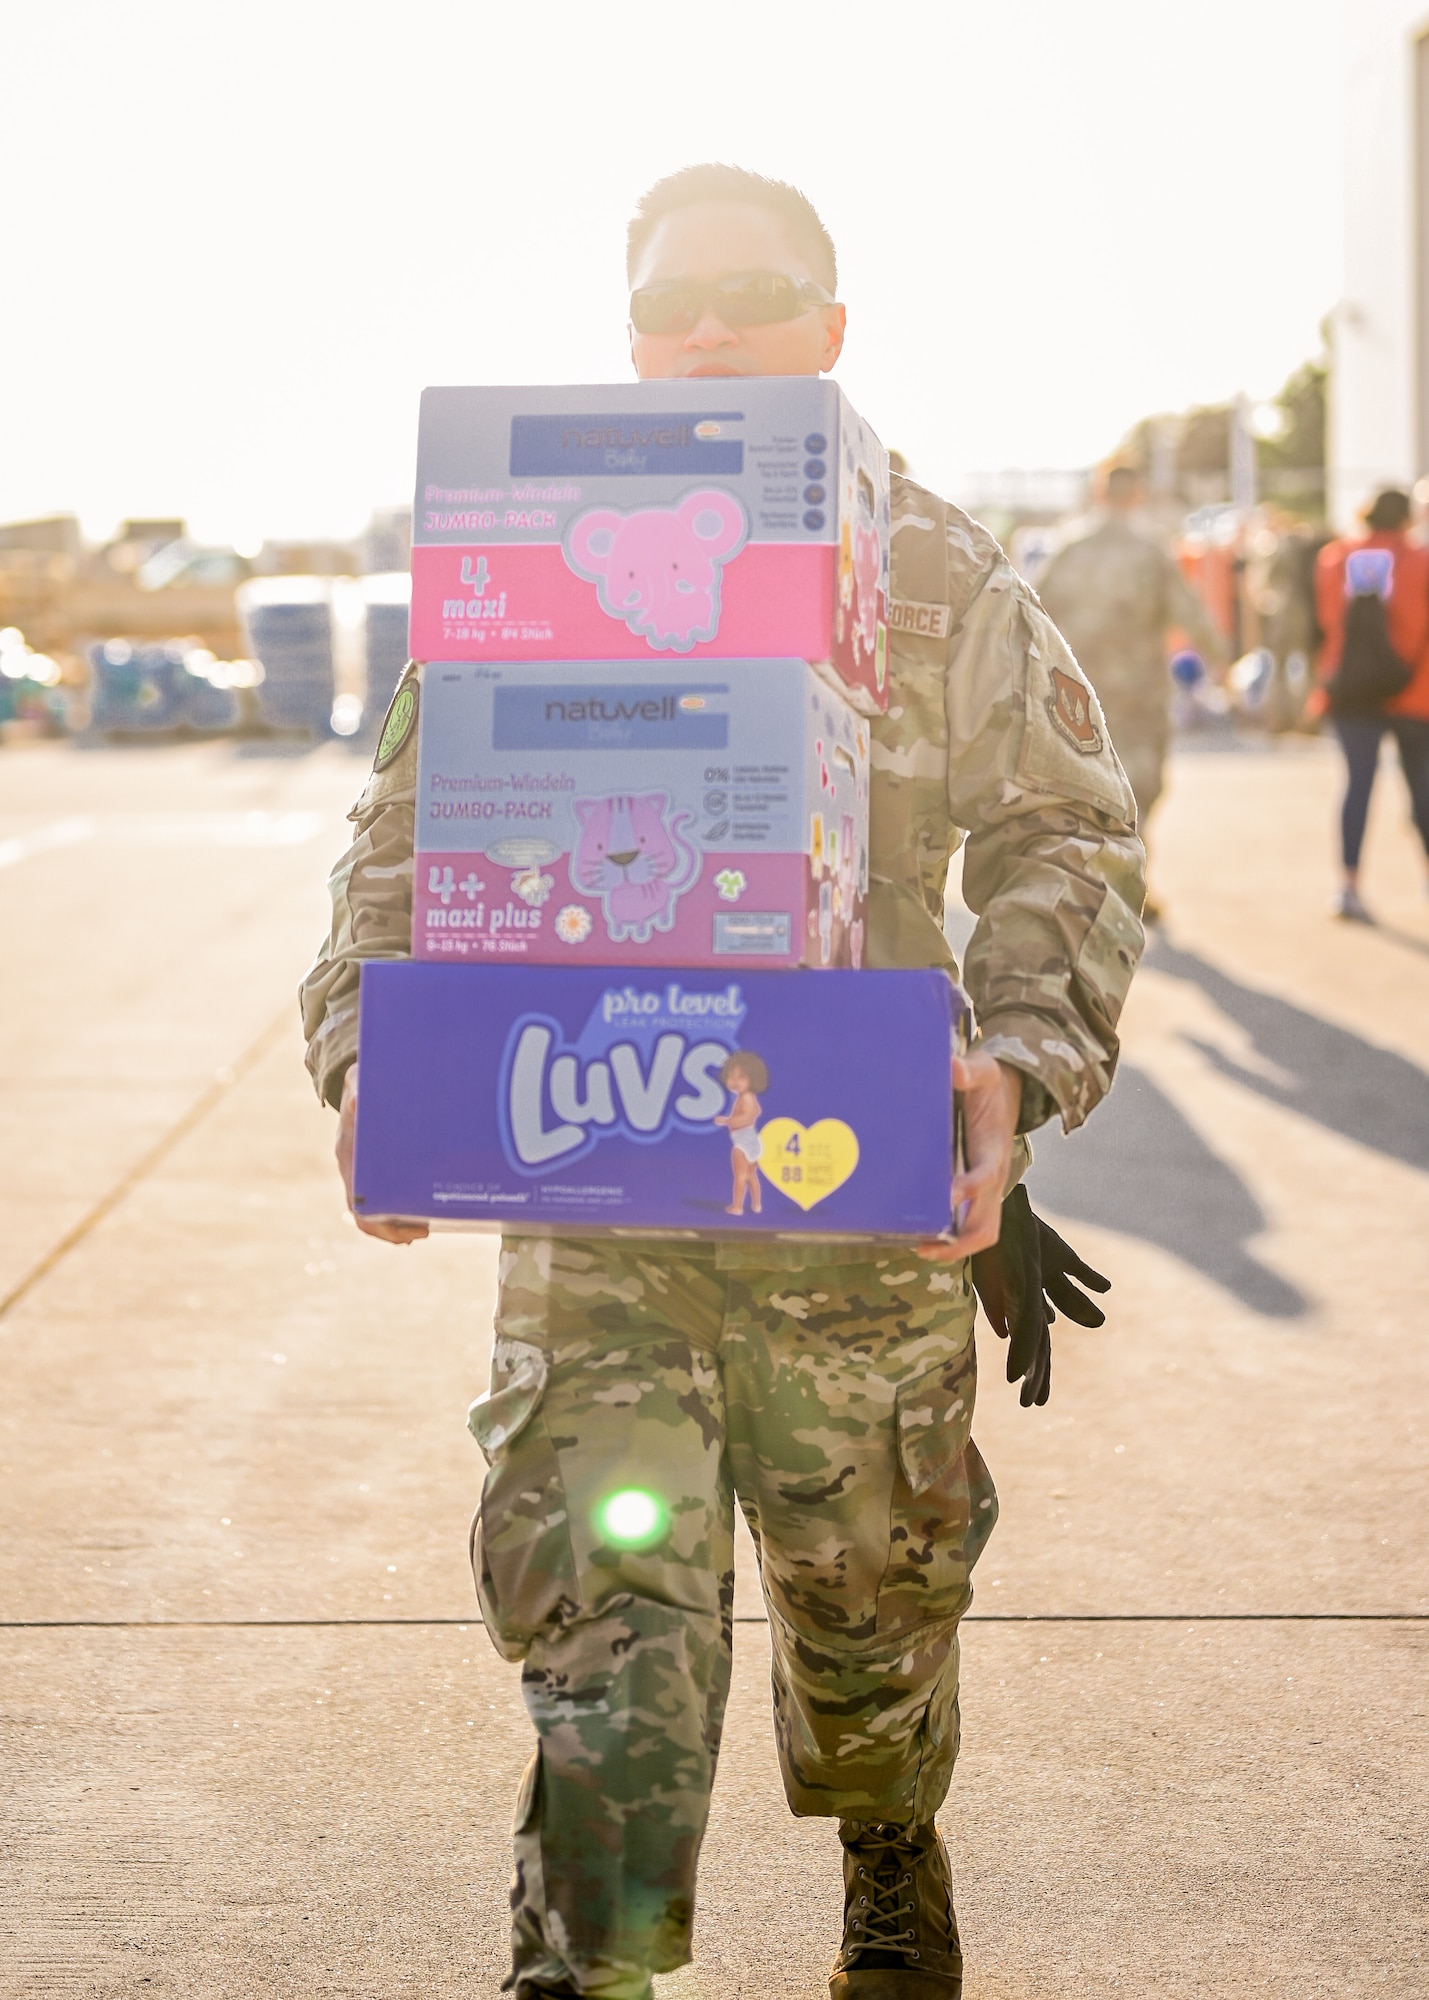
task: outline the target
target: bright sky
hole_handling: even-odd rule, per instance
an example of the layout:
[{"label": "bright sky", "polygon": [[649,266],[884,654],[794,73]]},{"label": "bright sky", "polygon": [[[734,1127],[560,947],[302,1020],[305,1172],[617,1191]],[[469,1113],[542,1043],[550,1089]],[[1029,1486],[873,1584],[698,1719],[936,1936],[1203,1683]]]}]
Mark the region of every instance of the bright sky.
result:
[{"label": "bright sky", "polygon": [[973,468],[1084,465],[1104,453],[1140,415],[1246,391],[1264,397],[1310,352],[1341,285],[1336,0],[826,0],[736,0],[684,10],[671,0],[489,5],[489,0],[249,0],[217,8],[170,0],[48,0],[8,16],[0,95],[0,188],[5,189],[5,284],[0,306],[0,520],[71,509],[99,536],[127,514],[179,512],[211,539],[356,532],[373,505],[409,501],[419,392],[424,383],[628,380],[622,230],[633,199],[658,175],[701,157],[732,160],[802,185],[838,244],[851,337],[838,373],[855,404],[935,487]]}]

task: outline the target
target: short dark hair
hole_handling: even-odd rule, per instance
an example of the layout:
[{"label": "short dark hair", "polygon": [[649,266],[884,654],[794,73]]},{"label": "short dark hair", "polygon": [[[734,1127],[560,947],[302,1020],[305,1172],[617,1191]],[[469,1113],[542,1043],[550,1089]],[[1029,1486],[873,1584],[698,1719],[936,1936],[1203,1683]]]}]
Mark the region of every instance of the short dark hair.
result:
[{"label": "short dark hair", "polygon": [[1404,528],[1411,518],[1412,507],[1409,495],[1398,489],[1385,489],[1378,493],[1362,515],[1366,526],[1373,532],[1395,532]]},{"label": "short dark hair", "polygon": [[667,215],[697,203],[720,201],[744,202],[764,208],[783,224],[793,245],[831,294],[837,292],[837,260],[832,238],[809,199],[794,186],[733,165],[714,162],[688,166],[657,181],[640,199],[627,228],[627,280],[632,283],[635,268],[654,227]]},{"label": "short dark hair", "polygon": [[769,1073],[763,1058],[749,1051],[736,1050],[727,1058],[719,1073],[720,1081],[729,1087],[729,1073],[736,1065],[742,1069],[752,1089],[756,1092],[768,1089]]}]

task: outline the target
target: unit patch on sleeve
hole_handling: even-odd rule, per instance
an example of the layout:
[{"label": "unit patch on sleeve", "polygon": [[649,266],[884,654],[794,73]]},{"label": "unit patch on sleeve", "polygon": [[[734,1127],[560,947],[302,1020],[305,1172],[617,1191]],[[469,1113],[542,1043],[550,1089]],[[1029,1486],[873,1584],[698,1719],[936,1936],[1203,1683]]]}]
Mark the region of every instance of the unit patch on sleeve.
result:
[{"label": "unit patch on sleeve", "polygon": [[418,689],[415,679],[404,679],[394,697],[384,722],[374,763],[374,770],[379,773],[387,769],[400,754],[410,738],[416,723],[418,711]]},{"label": "unit patch on sleeve", "polygon": [[1103,735],[1093,718],[1090,691],[1085,685],[1060,668],[1052,667],[1051,672],[1053,691],[1045,703],[1055,725],[1080,753],[1089,755],[1097,753],[1103,748]]},{"label": "unit patch on sleeve", "polygon": [[929,603],[895,597],[889,600],[887,620],[889,629],[942,640],[949,635],[949,605]]}]

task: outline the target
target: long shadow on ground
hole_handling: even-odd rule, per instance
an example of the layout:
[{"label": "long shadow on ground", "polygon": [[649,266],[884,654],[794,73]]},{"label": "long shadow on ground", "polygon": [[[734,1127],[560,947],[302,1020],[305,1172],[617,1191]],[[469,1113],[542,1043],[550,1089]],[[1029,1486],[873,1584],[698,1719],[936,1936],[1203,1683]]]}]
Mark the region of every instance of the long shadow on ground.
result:
[{"label": "long shadow on ground", "polygon": [[[1266,1317],[1295,1319],[1309,1311],[1309,1301],[1296,1286],[1260,1262],[1249,1247],[1267,1220],[1252,1190],[1144,1070],[1123,1062],[1112,1095],[1085,1127],[1066,1139],[1052,1126],[1037,1135],[1029,1188],[1039,1206],[1156,1244]],[[1215,1071],[1258,1096],[1419,1171],[1429,1172],[1429,1073],[1408,1060],[1290,1002],[1240,982],[1205,958],[1157,933],[1144,962],[1165,975],[1192,983],[1246,1035],[1261,1067],[1253,1068],[1193,1035],[1185,1038]],[[974,919],[956,903],[949,909],[948,932],[956,950],[964,947]]]},{"label": "long shadow on ground", "polygon": [[1281,1072],[1277,1078],[1243,1066],[1218,1049],[1193,1037],[1187,1038],[1213,1068],[1258,1095],[1405,1164],[1429,1172],[1429,1074],[1402,1057],[1290,1003],[1236,981],[1207,960],[1158,936],[1148,951],[1145,963],[1163,974],[1193,983],[1250,1037],[1255,1053]]},{"label": "long shadow on ground", "polygon": [[1037,1136],[1029,1187],[1035,1206],[1149,1241],[1224,1288],[1250,1309],[1270,1318],[1293,1319],[1307,1314],[1310,1302],[1295,1286],[1258,1261],[1247,1246],[1264,1228],[1266,1219],[1250,1187],[1213,1150],[1175,1104],[1144,1071],[1123,1062],[1110,1097],[1086,1125],[1067,1138],[1050,1126]]}]

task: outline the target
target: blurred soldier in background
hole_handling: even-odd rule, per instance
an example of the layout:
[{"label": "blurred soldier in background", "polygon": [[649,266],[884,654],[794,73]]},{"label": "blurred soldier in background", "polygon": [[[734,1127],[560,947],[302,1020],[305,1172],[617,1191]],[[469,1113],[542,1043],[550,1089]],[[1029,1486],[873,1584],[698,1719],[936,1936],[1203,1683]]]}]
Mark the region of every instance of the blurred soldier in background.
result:
[{"label": "blurred soldier in background", "polygon": [[[1143,842],[1150,813],[1160,795],[1169,730],[1168,630],[1178,628],[1216,664],[1227,664],[1226,644],[1171,556],[1133,521],[1142,499],[1141,477],[1129,466],[1112,467],[1103,487],[1104,515],[1094,529],[1065,543],[1040,573],[1036,589],[1046,609],[1067,640],[1099,698],[1111,740],[1134,789]],[[1158,912],[1149,898],[1144,915],[1153,920]]]},{"label": "blurred soldier in background", "polygon": [[1310,688],[1310,669],[1323,638],[1316,607],[1315,568],[1319,552],[1329,539],[1328,531],[1303,522],[1291,522],[1278,532],[1273,552],[1268,558],[1260,607],[1264,641],[1274,659],[1274,676],[1266,700],[1265,727],[1275,733],[1299,727]]}]

